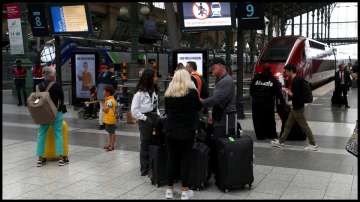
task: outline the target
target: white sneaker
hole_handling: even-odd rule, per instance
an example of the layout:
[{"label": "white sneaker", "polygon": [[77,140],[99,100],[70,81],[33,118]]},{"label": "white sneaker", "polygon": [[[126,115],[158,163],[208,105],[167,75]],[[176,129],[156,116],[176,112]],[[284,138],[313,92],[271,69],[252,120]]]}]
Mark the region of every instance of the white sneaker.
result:
[{"label": "white sneaker", "polygon": [[308,145],[308,146],[304,148],[304,150],[311,151],[317,151],[319,146],[317,145]]},{"label": "white sneaker", "polygon": [[165,198],[168,199],[173,199],[173,190],[171,189],[166,189]]},{"label": "white sneaker", "polygon": [[283,148],[284,146],[284,144],[279,142],[279,140],[277,139],[275,139],[270,142],[274,147]]},{"label": "white sneaker", "polygon": [[192,198],[194,194],[192,190],[187,190],[189,191],[182,191],[181,198],[181,200],[188,200]]}]

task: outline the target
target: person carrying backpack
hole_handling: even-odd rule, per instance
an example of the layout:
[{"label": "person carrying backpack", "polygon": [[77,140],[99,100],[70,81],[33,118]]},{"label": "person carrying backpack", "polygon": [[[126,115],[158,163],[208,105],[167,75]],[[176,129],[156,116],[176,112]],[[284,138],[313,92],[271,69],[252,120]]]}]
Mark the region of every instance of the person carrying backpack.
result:
[{"label": "person carrying backpack", "polygon": [[55,135],[56,154],[60,156],[60,160],[58,162],[58,166],[63,166],[69,162],[68,157],[64,156],[63,141],[63,114],[67,112],[66,107],[64,104],[64,94],[63,90],[61,86],[56,80],[56,72],[54,68],[50,67],[44,67],[44,75],[45,79],[42,83],[38,84],[39,91],[42,92],[44,91],[51,85],[48,91],[51,99],[57,108],[57,112],[55,120],[53,124],[41,124],[38,131],[37,146],[37,151],[36,153],[39,158],[37,162],[37,167],[43,166],[46,162],[46,158],[44,158],[45,147],[45,143],[49,127],[52,125],[54,129]]},{"label": "person carrying backpack", "polygon": [[302,78],[296,75],[296,66],[288,63],[285,67],[285,72],[291,79],[292,77],[292,82],[291,89],[287,89],[286,91],[289,96],[292,97],[292,108],[290,112],[289,116],[286,122],[285,127],[283,134],[279,139],[275,139],[270,142],[273,146],[281,148],[284,147],[284,143],[288,136],[294,124],[297,122],[302,130],[306,135],[309,141],[309,145],[303,149],[307,150],[316,151],[318,150],[318,146],[315,141],[313,134],[305,118],[304,113],[304,104],[307,103],[312,102],[312,96],[311,89],[306,81]]}]

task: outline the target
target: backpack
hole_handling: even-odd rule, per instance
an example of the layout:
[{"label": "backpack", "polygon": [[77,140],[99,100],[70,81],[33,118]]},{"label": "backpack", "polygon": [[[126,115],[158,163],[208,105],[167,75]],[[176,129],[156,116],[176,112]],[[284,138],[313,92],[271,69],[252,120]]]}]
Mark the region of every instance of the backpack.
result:
[{"label": "backpack", "polygon": [[49,83],[45,91],[44,92],[40,92],[38,84],[36,87],[36,92],[31,93],[31,94],[27,99],[27,107],[33,119],[36,124],[49,124],[54,123],[57,112],[57,108],[51,99],[49,92],[48,92],[51,87],[56,83],[54,82],[50,82],[52,83]]},{"label": "backpack", "polygon": [[197,74],[191,74],[191,76],[195,78],[197,83],[197,89],[199,93],[200,91],[200,97],[203,98],[207,98],[208,96],[208,87],[202,76],[201,76]]},{"label": "backpack", "polygon": [[312,89],[310,85],[310,83],[305,80],[303,82],[304,86],[303,84],[303,97],[304,103],[312,103],[313,101]]}]

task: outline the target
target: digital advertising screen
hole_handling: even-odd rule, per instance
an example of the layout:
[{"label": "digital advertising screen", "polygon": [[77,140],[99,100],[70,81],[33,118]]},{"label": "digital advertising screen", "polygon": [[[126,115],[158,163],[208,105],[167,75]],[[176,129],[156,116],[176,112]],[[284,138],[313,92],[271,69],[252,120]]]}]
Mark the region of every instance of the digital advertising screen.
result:
[{"label": "digital advertising screen", "polygon": [[190,30],[199,30],[204,29],[204,30],[228,27],[232,27],[234,24],[234,17],[232,17],[233,13],[231,3],[229,2],[181,2],[180,5],[180,12],[182,19],[182,27],[183,31]]},{"label": "digital advertising screen", "polygon": [[207,82],[208,78],[208,66],[207,68],[208,62],[208,54],[207,50],[197,49],[177,49],[179,50],[174,50],[172,54],[172,64],[173,68],[169,70],[169,74],[173,74],[178,64],[182,63],[185,67],[187,63],[188,62],[192,61],[196,63],[197,67],[197,72],[202,75]]},{"label": "digital advertising screen", "polygon": [[202,75],[203,75],[203,57],[203,53],[177,53],[177,63],[182,63],[185,67],[187,63],[187,62],[192,61],[196,63],[197,67],[197,72]]},{"label": "digital advertising screen", "polygon": [[76,97],[79,98],[90,98],[90,90],[95,84],[96,74],[95,76],[96,58],[95,54],[75,54],[75,62],[76,84]]},{"label": "digital advertising screen", "polygon": [[54,6],[50,6],[50,12],[52,28],[53,33],[68,33],[85,32],[89,32],[89,23],[90,25],[88,18],[85,5],[52,5]]}]

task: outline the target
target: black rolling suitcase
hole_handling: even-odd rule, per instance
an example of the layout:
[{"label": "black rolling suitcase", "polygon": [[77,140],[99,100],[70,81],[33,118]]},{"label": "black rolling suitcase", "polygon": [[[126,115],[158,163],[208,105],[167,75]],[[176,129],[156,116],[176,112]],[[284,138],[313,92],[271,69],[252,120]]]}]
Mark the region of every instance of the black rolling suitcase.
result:
[{"label": "black rolling suitcase", "polygon": [[337,90],[334,90],[331,100],[332,105],[338,105],[340,106],[344,104],[345,102],[344,103],[344,98],[342,97],[340,92],[338,91],[340,90],[335,89]]},{"label": "black rolling suitcase", "polygon": [[[295,123],[292,128],[287,138],[287,140],[293,140],[295,141],[306,140],[306,137],[307,138],[305,134],[297,123]],[[280,104],[277,108],[277,112],[282,122],[281,132],[280,133],[280,138],[283,133],[287,119],[289,115],[290,111],[290,107],[288,106],[280,106]]]},{"label": "black rolling suitcase", "polygon": [[191,169],[190,173],[189,174],[189,179],[188,183],[190,189],[199,191],[203,189],[208,185],[209,165],[209,153],[210,149],[209,148],[205,143],[199,142],[195,142],[193,146],[192,152]]},{"label": "black rolling suitcase", "polygon": [[235,113],[235,131],[232,131],[232,134],[229,134],[228,123],[228,114],[226,117],[226,134],[230,137],[226,138],[220,138],[216,141],[217,159],[217,169],[215,178],[216,180],[216,184],[221,191],[227,192],[232,189],[238,189],[243,188],[247,183],[250,189],[254,180],[253,171],[253,141],[250,136],[246,135],[237,136],[237,117]]},{"label": "black rolling suitcase", "polygon": [[162,145],[151,145],[149,146],[150,166],[150,171],[149,175],[152,184],[157,186],[158,187],[164,186],[168,183],[167,178],[167,156],[166,147]]}]

